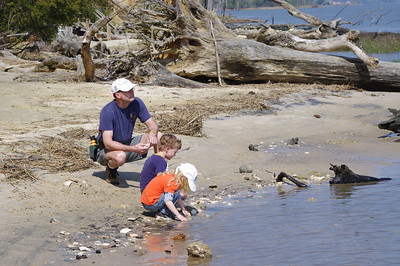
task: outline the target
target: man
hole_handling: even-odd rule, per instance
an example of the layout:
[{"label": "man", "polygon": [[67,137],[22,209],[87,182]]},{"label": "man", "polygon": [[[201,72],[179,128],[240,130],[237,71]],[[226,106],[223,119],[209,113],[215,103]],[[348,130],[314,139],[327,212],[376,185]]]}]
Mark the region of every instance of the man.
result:
[{"label": "man", "polygon": [[[100,114],[100,119],[98,140],[100,144],[98,154],[97,161],[106,167],[106,182],[119,186],[118,174],[117,169],[127,162],[130,162],[146,158],[149,147],[154,146],[155,152],[157,152],[157,143],[162,134],[158,130],[158,125],[148,111],[146,106],[140,98],[135,98],[134,91],[135,84],[124,78],[116,79],[112,84],[111,90],[114,100],[104,106]],[[147,133],[133,137],[132,136],[135,124],[137,118],[147,126]]]}]

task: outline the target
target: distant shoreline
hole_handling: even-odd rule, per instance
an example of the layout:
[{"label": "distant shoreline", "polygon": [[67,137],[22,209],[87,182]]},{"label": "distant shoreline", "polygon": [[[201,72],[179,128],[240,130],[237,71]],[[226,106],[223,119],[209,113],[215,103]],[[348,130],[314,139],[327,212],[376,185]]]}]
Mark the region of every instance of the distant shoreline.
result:
[{"label": "distant shoreline", "polygon": [[[272,7],[255,7],[249,8],[231,9],[226,9],[226,11],[232,11],[249,10],[266,10],[281,9],[285,9],[281,6],[276,6]],[[319,8],[330,7],[334,5],[302,5],[304,6],[301,6],[295,7],[296,9],[305,8]],[[346,6],[346,4],[342,4],[344,5],[335,5],[336,6]],[[353,6],[357,4],[355,4],[350,5]],[[220,12],[222,11],[217,11]]]}]

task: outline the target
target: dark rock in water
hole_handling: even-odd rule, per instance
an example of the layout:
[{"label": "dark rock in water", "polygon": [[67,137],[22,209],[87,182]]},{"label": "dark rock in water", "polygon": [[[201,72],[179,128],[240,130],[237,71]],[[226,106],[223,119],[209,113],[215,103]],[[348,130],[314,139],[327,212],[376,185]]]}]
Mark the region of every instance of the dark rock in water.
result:
[{"label": "dark rock in water", "polygon": [[299,142],[299,138],[297,137],[293,138],[292,137],[289,141],[288,139],[287,145],[297,145]]},{"label": "dark rock in water", "polygon": [[204,258],[208,258],[212,257],[212,255],[211,250],[209,246],[201,242],[193,242],[187,246],[187,251],[189,256],[192,257]]},{"label": "dark rock in water", "polygon": [[380,129],[384,129],[392,131],[395,133],[400,133],[400,110],[397,110],[392,108],[388,108],[388,110],[392,113],[393,117],[388,120],[382,122],[378,124],[378,126]]},{"label": "dark rock in water", "polygon": [[248,146],[248,147],[250,151],[258,151],[257,147],[255,145],[251,144]]},{"label": "dark rock in water", "polygon": [[370,182],[387,180],[391,180],[391,178],[378,178],[369,176],[361,175],[356,174],[350,170],[348,166],[344,165],[339,166],[330,164],[332,165],[329,169],[334,171],[335,175],[329,183],[332,184],[337,184],[358,183],[363,183]]},{"label": "dark rock in water", "polygon": [[276,182],[283,182],[283,178],[286,178],[295,184],[297,185],[295,186],[302,187],[308,187],[307,185],[297,180],[293,177],[283,172],[281,172],[276,179]]},{"label": "dark rock in water", "polygon": [[197,215],[199,212],[195,207],[188,205],[189,206],[185,206],[186,210],[193,216]]}]

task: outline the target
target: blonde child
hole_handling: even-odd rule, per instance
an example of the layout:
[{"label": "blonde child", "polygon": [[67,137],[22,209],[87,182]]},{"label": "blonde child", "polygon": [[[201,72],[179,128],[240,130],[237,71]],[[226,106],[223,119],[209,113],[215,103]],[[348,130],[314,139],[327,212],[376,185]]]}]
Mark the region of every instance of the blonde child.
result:
[{"label": "blonde child", "polygon": [[175,135],[171,134],[164,134],[160,139],[158,146],[158,152],[149,157],[146,161],[141,172],[140,177],[140,189],[142,193],[145,188],[150,181],[159,173],[167,171],[168,169],[167,161],[173,158],[181,147],[181,140],[176,137]]},{"label": "blonde child", "polygon": [[[191,216],[191,215],[184,207],[180,194],[180,190],[184,192],[196,191],[197,169],[191,164],[185,163],[180,165],[176,168],[175,173],[169,172],[160,173],[150,181],[144,190],[141,196],[141,202],[144,208],[152,212],[157,212],[155,217],[160,216],[164,218],[168,217],[171,218],[174,216],[181,221],[187,221],[186,217]],[[176,205],[181,208],[182,214],[177,210]]]}]

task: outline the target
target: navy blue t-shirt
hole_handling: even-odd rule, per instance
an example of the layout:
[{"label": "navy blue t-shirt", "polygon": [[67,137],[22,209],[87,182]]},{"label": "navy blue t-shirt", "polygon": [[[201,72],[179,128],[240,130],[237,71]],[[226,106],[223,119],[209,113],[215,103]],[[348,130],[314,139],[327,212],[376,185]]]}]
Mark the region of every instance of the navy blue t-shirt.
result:
[{"label": "navy blue t-shirt", "polygon": [[165,172],[167,169],[167,163],[165,159],[161,156],[156,154],[154,154],[148,158],[145,163],[141,172],[140,177],[140,189],[142,193],[143,191],[149,182],[159,173]]},{"label": "navy blue t-shirt", "polygon": [[143,102],[140,98],[135,97],[135,100],[129,104],[127,108],[121,109],[117,104],[115,100],[111,102],[104,106],[100,114],[99,134],[98,139],[102,142],[102,130],[113,130],[113,140],[125,144],[130,143],[132,136],[135,124],[137,117],[142,122],[147,121],[151,116],[147,108]]}]

